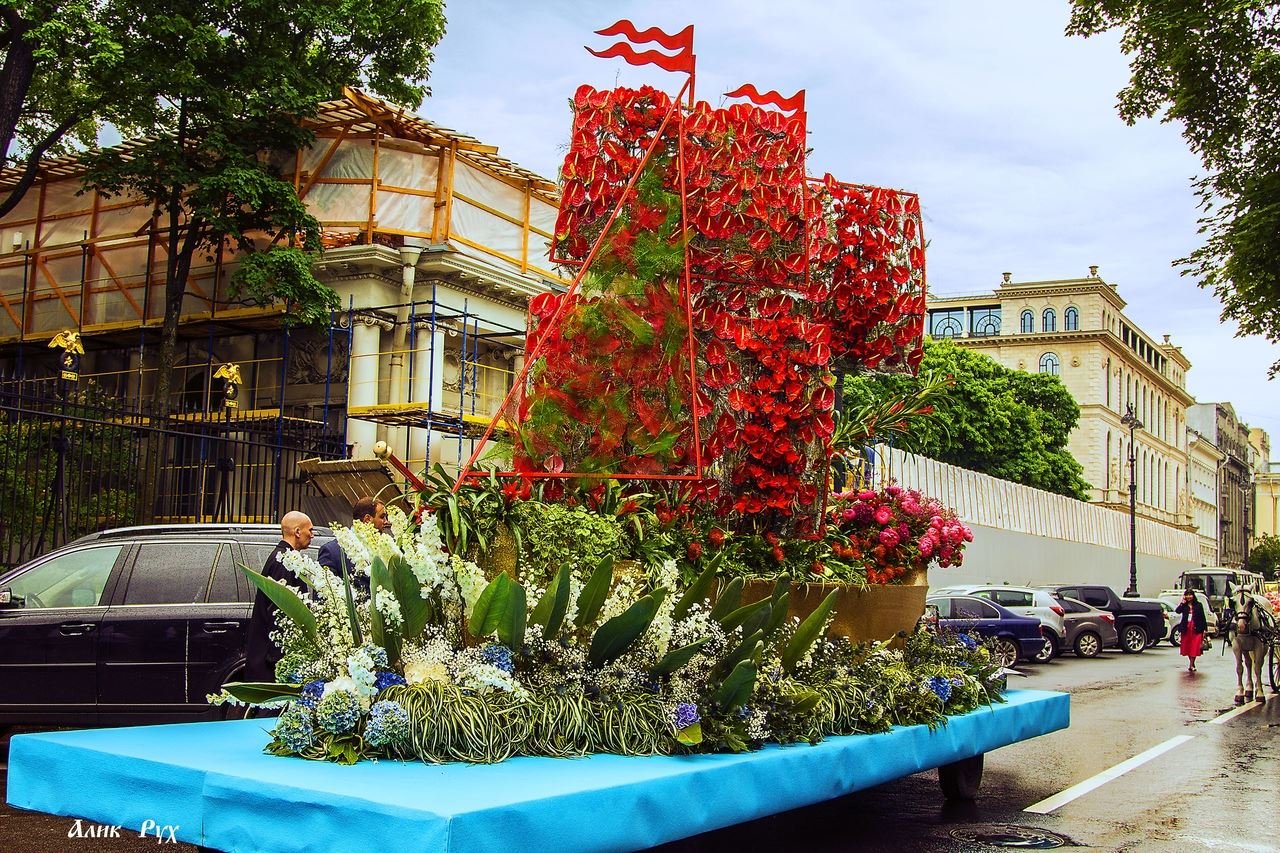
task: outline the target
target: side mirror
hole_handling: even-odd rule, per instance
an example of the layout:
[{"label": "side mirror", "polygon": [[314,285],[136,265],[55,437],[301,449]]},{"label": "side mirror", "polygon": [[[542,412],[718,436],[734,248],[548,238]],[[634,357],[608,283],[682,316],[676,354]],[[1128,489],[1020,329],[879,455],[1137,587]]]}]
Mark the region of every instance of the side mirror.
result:
[{"label": "side mirror", "polygon": [[10,588],[0,589],[0,607],[9,607],[13,606],[12,595]]}]

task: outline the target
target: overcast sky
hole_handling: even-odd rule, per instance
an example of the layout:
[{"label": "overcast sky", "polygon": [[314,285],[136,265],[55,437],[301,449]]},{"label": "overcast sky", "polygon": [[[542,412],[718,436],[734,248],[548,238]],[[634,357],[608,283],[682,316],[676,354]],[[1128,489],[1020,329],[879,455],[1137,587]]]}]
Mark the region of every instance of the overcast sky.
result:
[{"label": "overcast sky", "polygon": [[565,150],[571,121],[567,101],[581,82],[603,87],[648,82],[674,92],[682,76],[591,57],[582,45],[603,48],[614,41],[591,33],[621,18],[673,32],[694,23],[698,97],[719,105],[720,94],[746,82],[787,95],[807,89],[812,174],[831,173],[843,180],[907,189],[919,193],[924,210],[930,290],[941,294],[991,290],[1009,270],[1016,281],[1079,277],[1094,263],[1128,303],[1124,313],[1157,341],[1169,333],[1192,363],[1187,386],[1200,402],[1229,400],[1244,421],[1268,430],[1280,460],[1280,406],[1266,370],[1280,353],[1261,339],[1241,339],[1219,319],[1220,305],[1171,264],[1199,246],[1196,202],[1189,183],[1200,171],[1176,127],[1148,121],[1129,128],[1115,114],[1116,95],[1127,79],[1127,65],[1114,34],[1087,40],[1063,36],[1069,13],[1067,2],[1008,0],[855,2],[615,2],[453,0],[447,6],[448,33],[437,51],[424,117],[477,137],[525,167],[554,179]]}]

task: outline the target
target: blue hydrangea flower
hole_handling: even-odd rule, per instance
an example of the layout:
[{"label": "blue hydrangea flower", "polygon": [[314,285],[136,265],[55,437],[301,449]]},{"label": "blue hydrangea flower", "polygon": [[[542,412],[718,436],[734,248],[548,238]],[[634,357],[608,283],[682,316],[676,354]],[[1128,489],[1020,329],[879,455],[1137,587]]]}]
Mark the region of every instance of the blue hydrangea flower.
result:
[{"label": "blue hydrangea flower", "polygon": [[334,690],[320,700],[316,708],[316,722],[324,729],[334,734],[343,734],[351,732],[355,727],[360,715],[360,704],[356,695],[346,690]]},{"label": "blue hydrangea flower", "polygon": [[482,649],[481,656],[483,661],[509,674],[515,673],[511,650],[501,644],[489,643]]},{"label": "blue hydrangea flower", "polygon": [[407,682],[403,677],[394,672],[384,670],[378,672],[375,681],[375,689],[379,692],[392,686],[405,685]]},{"label": "blue hydrangea flower", "polygon": [[700,722],[700,717],[697,705],[692,703],[678,703],[674,712],[674,725],[677,730],[683,729]]},{"label": "blue hydrangea flower", "polygon": [[368,653],[376,666],[380,668],[386,668],[389,664],[387,652],[383,647],[374,645],[370,643],[367,643],[361,648]]},{"label": "blue hydrangea flower", "polygon": [[369,719],[364,732],[364,738],[372,747],[379,748],[395,745],[408,739],[410,734],[409,714],[397,701],[383,700],[373,704],[370,710]]},{"label": "blue hydrangea flower", "polygon": [[300,695],[300,703],[309,709],[314,710],[318,704],[323,694],[324,686],[324,682],[320,680],[314,680],[304,685]]},{"label": "blue hydrangea flower", "polygon": [[961,644],[965,646],[965,648],[971,651],[976,650],[979,644],[976,639],[967,633],[960,632],[957,636],[957,638]]},{"label": "blue hydrangea flower", "polygon": [[299,753],[311,745],[315,736],[310,707],[300,703],[290,703],[281,714],[273,732],[276,739],[292,752]]},{"label": "blue hydrangea flower", "polygon": [[927,683],[928,688],[945,704],[950,697],[952,689],[952,684],[947,678],[939,676],[934,676],[929,679]]}]

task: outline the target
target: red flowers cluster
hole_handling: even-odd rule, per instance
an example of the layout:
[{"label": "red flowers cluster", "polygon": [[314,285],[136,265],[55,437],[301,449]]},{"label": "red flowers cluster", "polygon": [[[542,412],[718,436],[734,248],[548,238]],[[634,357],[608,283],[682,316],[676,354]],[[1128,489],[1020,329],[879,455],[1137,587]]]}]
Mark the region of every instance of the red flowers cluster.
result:
[{"label": "red flowers cluster", "polygon": [[964,545],[973,539],[972,531],[960,521],[953,510],[915,490],[890,485],[880,490],[865,490],[834,495],[828,518],[828,535],[832,538],[831,549],[836,558],[864,565],[869,582],[881,584],[898,580],[910,572],[927,569],[934,561],[943,568],[962,564]]}]

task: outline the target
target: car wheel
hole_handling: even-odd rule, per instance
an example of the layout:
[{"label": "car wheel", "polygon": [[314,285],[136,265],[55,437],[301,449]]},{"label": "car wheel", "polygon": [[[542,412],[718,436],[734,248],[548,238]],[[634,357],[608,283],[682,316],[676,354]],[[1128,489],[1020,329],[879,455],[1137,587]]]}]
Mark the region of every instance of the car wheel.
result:
[{"label": "car wheel", "polygon": [[1099,635],[1090,631],[1086,631],[1078,635],[1074,644],[1074,650],[1077,657],[1086,658],[1090,658],[1097,657],[1101,650],[1101,639]]},{"label": "car wheel", "polygon": [[1142,625],[1132,624],[1124,627],[1121,632],[1121,648],[1123,652],[1132,654],[1140,653],[1146,649],[1148,640],[1148,633]]},{"label": "car wheel", "polygon": [[940,787],[947,800],[973,801],[979,793],[984,769],[984,754],[979,755],[943,766],[938,768]]},{"label": "car wheel", "polygon": [[1047,633],[1045,633],[1042,647],[1033,660],[1037,663],[1047,663],[1053,660],[1057,653],[1057,645],[1053,636]]},{"label": "car wheel", "polygon": [[1179,647],[1181,643],[1181,632],[1179,628],[1175,627],[1170,630],[1169,639],[1170,646]]},{"label": "car wheel", "polygon": [[1006,637],[1001,637],[996,639],[995,643],[996,655],[1002,667],[1011,668],[1018,662],[1020,655],[1020,651],[1018,643],[1013,640]]}]

